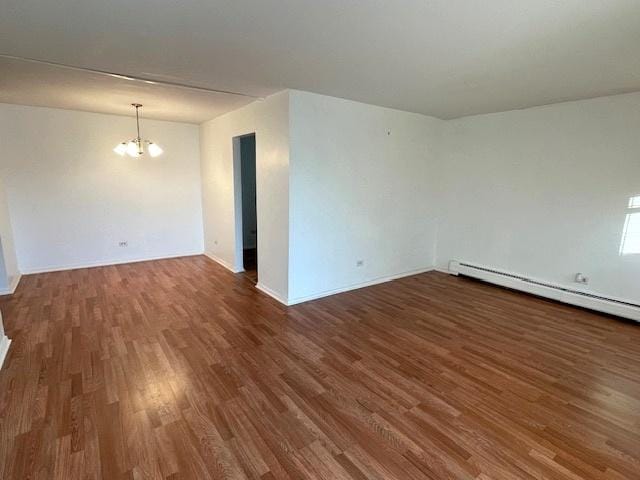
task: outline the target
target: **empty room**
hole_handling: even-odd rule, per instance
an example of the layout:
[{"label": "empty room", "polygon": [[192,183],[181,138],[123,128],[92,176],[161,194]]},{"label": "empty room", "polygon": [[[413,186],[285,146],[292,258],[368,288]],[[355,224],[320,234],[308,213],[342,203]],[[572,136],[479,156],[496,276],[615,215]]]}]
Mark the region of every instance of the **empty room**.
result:
[{"label": "empty room", "polygon": [[7,480],[424,480],[640,480],[640,3],[636,0],[399,0],[82,1],[0,0],[0,479]]}]

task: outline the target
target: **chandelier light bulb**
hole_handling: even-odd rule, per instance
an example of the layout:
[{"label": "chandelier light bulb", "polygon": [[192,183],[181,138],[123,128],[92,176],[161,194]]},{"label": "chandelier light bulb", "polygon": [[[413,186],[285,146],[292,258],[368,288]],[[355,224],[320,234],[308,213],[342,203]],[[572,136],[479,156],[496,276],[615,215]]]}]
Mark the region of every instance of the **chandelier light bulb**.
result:
[{"label": "chandelier light bulb", "polygon": [[157,157],[163,153],[163,149],[158,145],[152,142],[149,142],[148,147],[148,151],[152,158],[153,157]]},{"label": "chandelier light bulb", "polygon": [[131,157],[135,158],[140,156],[141,154],[139,150],[137,142],[132,140],[128,143],[126,153]]},{"label": "chandelier light bulb", "polygon": [[127,151],[127,147],[128,147],[126,142],[121,142],[123,143],[119,143],[113,150],[115,153],[121,156],[123,156],[125,155]]}]

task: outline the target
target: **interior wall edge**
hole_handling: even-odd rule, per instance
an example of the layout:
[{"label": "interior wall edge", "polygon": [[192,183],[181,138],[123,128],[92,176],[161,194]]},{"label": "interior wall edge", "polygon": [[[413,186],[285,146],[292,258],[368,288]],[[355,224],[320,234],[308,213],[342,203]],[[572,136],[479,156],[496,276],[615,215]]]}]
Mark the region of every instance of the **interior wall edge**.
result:
[{"label": "interior wall edge", "polygon": [[0,370],[2,367],[5,359],[9,350],[10,345],[11,343],[11,339],[5,335],[1,335],[3,336],[0,339]]},{"label": "interior wall edge", "polygon": [[22,272],[18,272],[13,278],[11,283],[8,288],[0,290],[0,295],[12,295],[16,290],[20,281],[22,276]]},{"label": "interior wall edge", "polygon": [[8,352],[11,341],[5,334],[5,330],[2,316],[2,312],[0,312],[0,367],[1,369],[5,359]]},{"label": "interior wall edge", "polygon": [[240,273],[244,271],[244,270],[237,267],[211,252],[205,250],[204,255],[217,263],[233,273]]},{"label": "interior wall edge", "polygon": [[256,288],[265,294],[271,297],[280,303],[286,306],[290,306],[291,304],[284,295],[270,288],[263,283],[258,282],[258,284],[256,284]]}]

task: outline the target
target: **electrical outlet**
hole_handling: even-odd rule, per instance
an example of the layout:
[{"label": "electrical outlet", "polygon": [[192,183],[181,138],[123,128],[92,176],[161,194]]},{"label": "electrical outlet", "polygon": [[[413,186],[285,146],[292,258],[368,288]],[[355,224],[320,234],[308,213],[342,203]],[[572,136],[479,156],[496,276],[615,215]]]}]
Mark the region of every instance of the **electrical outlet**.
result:
[{"label": "electrical outlet", "polygon": [[119,247],[125,248],[123,247],[128,247],[128,241],[120,241],[119,243]]},{"label": "electrical outlet", "polygon": [[577,273],[574,278],[574,280],[577,284],[578,283],[586,285],[589,283],[589,278],[585,276],[585,275],[581,273]]},{"label": "electrical outlet", "polygon": [[358,267],[362,267],[364,264],[364,260],[357,260],[356,265]]}]

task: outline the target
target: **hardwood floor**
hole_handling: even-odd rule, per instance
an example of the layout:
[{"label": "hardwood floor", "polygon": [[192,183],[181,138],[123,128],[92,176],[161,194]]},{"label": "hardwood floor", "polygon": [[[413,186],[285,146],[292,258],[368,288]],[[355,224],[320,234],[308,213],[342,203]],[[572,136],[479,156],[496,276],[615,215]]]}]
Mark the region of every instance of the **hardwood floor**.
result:
[{"label": "hardwood floor", "polygon": [[126,265],[24,276],[15,296],[0,298],[7,331],[13,342],[0,377],[0,476],[4,479],[305,479],[604,479],[640,479],[640,325],[438,273],[428,273],[287,308],[256,291],[248,278],[230,273],[203,256]]}]

